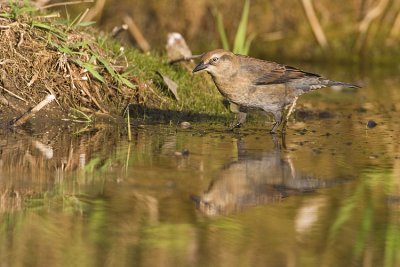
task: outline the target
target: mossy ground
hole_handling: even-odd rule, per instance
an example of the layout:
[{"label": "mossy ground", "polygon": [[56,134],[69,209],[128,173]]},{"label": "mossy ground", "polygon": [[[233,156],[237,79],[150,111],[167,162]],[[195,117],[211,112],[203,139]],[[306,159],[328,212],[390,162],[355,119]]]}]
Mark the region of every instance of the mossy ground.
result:
[{"label": "mossy ground", "polygon": [[[61,119],[75,121],[92,121],[97,117],[121,117],[128,106],[139,119],[176,120],[191,118],[199,119],[212,117],[226,119],[229,113],[222,103],[222,98],[216,90],[208,77],[202,75],[192,75],[188,65],[169,65],[164,55],[149,53],[142,53],[134,48],[124,47],[116,41],[90,27],[89,23],[81,22],[79,17],[72,21],[66,21],[43,14],[31,7],[0,4],[0,66],[1,118],[3,122],[19,115],[42,100],[48,94],[54,94],[57,99],[37,115],[52,119]],[[156,72],[158,71],[178,84],[179,101],[175,99]]]}]

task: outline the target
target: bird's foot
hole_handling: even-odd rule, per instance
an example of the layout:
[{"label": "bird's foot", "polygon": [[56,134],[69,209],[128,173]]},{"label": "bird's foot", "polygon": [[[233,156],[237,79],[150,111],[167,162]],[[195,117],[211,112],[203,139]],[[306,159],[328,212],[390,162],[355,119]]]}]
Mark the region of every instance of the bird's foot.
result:
[{"label": "bird's foot", "polygon": [[234,131],[234,129],[239,128],[241,128],[241,124],[242,123],[238,122],[234,124],[227,129],[229,131]]},{"label": "bird's foot", "polygon": [[274,135],[277,134],[277,130],[279,126],[279,125],[276,121],[273,125],[272,129],[270,130],[270,134]]}]

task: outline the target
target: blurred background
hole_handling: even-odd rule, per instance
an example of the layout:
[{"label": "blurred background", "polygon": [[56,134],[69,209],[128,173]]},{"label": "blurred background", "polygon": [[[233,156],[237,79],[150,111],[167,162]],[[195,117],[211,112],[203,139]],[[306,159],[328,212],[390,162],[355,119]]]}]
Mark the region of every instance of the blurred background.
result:
[{"label": "blurred background", "polygon": [[[249,55],[276,60],[288,58],[298,60],[316,61],[367,62],[396,63],[400,48],[398,44],[400,36],[400,0],[356,0],[340,1],[320,0],[316,1],[308,0],[250,0],[245,35],[250,44]],[[231,45],[235,38],[247,1],[180,0],[96,0],[91,2],[57,7],[60,11],[68,12],[71,17],[90,9],[85,19],[94,20],[102,30],[111,32],[114,27],[122,25],[124,16],[130,16],[152,49],[160,51],[164,49],[168,32],[180,32],[195,55],[211,49],[223,47],[223,37],[221,31],[221,25],[225,29],[227,40]],[[126,31],[117,37],[133,45],[137,45],[135,40]],[[37,0],[38,6],[53,3],[58,1]]]}]

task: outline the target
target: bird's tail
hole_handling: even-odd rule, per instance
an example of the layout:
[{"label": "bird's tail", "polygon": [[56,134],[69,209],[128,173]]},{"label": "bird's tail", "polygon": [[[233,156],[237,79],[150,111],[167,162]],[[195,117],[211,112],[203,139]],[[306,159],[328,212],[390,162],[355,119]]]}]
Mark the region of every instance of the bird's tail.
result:
[{"label": "bird's tail", "polygon": [[342,82],[330,80],[327,80],[325,81],[327,86],[332,87],[332,86],[335,87],[335,86],[347,88],[361,88],[360,86],[353,84]]}]

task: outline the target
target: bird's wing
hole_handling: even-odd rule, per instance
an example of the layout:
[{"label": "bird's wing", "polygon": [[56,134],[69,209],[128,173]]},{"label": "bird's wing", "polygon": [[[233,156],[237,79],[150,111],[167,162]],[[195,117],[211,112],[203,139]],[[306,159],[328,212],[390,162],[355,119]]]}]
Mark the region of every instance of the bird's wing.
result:
[{"label": "bird's wing", "polygon": [[303,71],[299,69],[289,66],[283,65],[273,62],[252,58],[247,56],[237,55],[239,59],[240,67],[241,72],[245,74],[251,81],[254,85],[266,85],[286,83],[295,80],[302,78],[318,78],[321,76],[314,73]]},{"label": "bird's wing", "polygon": [[303,71],[293,67],[282,65],[275,63],[269,63],[269,69],[265,68],[262,72],[257,75],[253,81],[253,85],[264,85],[277,84],[286,83],[297,79],[309,77],[316,78],[321,76],[314,73]]}]

